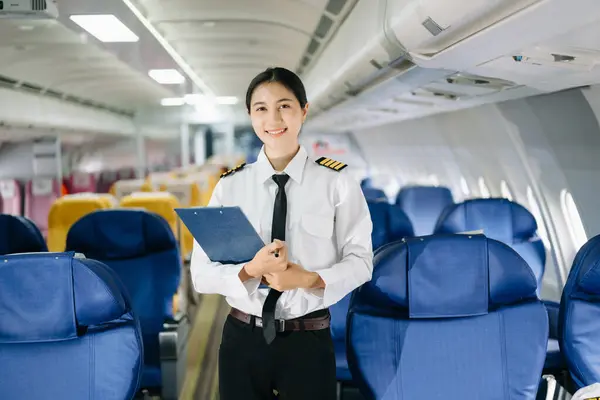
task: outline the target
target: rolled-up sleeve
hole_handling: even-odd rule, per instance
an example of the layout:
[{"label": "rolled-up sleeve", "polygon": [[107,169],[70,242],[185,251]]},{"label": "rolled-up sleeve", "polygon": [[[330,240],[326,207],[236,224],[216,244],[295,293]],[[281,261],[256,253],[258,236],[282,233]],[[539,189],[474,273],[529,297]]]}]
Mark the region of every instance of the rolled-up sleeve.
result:
[{"label": "rolled-up sleeve", "polygon": [[[220,294],[228,297],[237,298],[246,297],[252,295],[258,288],[260,284],[260,279],[255,278],[242,282],[238,276],[245,264],[223,264],[211,261],[195,239],[194,243],[190,267],[190,272],[193,285],[197,292],[207,294]],[[223,188],[222,181],[219,181],[214,190],[208,206],[218,206],[222,205],[221,199]]]},{"label": "rolled-up sleeve", "polygon": [[336,190],[337,196],[336,201],[335,226],[338,250],[341,255],[341,260],[329,268],[317,271],[326,285],[321,291],[323,298],[324,308],[336,303],[353,290],[371,279],[373,267],[373,255],[371,235],[372,231],[372,223],[369,210],[364,196],[359,184],[353,177],[345,173],[340,173],[336,183]]}]

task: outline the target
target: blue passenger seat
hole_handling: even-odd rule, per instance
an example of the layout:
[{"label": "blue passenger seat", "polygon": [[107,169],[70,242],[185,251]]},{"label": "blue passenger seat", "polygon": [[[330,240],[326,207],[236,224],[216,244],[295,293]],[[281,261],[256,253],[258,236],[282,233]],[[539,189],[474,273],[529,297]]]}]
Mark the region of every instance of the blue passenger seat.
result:
[{"label": "blue passenger seat", "polygon": [[[541,291],[542,283],[546,260],[546,250],[542,240],[537,234],[537,224],[534,216],[524,207],[519,204],[504,198],[487,198],[483,199],[472,199],[447,207],[439,219],[434,233],[456,233],[468,231],[483,230],[484,235],[509,245],[527,262],[536,277],[538,297]],[[544,301],[549,315],[550,331],[550,339],[548,343],[548,354],[545,368],[548,372],[564,369],[564,363],[559,349],[557,332],[557,314],[558,304],[548,301]]]},{"label": "blue passenger seat", "polygon": [[373,187],[371,178],[367,178],[369,177],[362,179],[360,183],[361,188],[366,188]]},{"label": "blue passenger seat", "polygon": [[67,236],[66,249],[84,254],[88,257],[101,261],[114,270],[123,282],[132,299],[133,308],[140,319],[144,344],[144,368],[141,387],[153,391],[161,391],[164,397],[172,398],[173,394],[166,395],[165,391],[177,390],[177,377],[164,373],[165,360],[176,358],[172,343],[165,348],[161,344],[161,338],[170,337],[177,328],[172,309],[172,299],[178,288],[181,268],[177,242],[171,229],[166,221],[158,215],[143,210],[131,209],[111,209],[95,211],[83,217],[72,226]]},{"label": "blue passenger seat", "polygon": [[485,236],[502,242],[513,248],[527,263],[534,273],[538,287],[538,293],[541,288],[546,259],[545,248],[542,241],[537,235],[537,224],[534,216],[524,207],[519,204],[503,198],[486,198],[484,199],[472,199],[448,207],[440,217],[435,230],[435,234],[455,233],[482,230]]},{"label": "blue passenger seat", "polygon": [[374,202],[374,201],[383,202],[388,202],[388,198],[384,191],[377,188],[367,187],[362,189],[364,195],[366,200]]},{"label": "blue passenger seat", "polygon": [[399,240],[408,236],[414,236],[413,226],[409,218],[399,206],[381,202],[367,201],[373,225],[372,236],[373,248],[374,250],[388,243]]},{"label": "blue passenger seat", "polygon": [[0,255],[35,252],[48,252],[46,244],[40,231],[30,219],[24,217],[6,214],[0,214]]},{"label": "blue passenger seat", "polygon": [[366,200],[374,202],[390,202],[385,192],[381,189],[374,187],[371,178],[366,178],[361,181],[360,185]]},{"label": "blue passenger seat", "polygon": [[397,195],[396,202],[409,217],[413,225],[415,236],[422,236],[432,234],[439,216],[446,207],[454,203],[451,191],[447,187],[419,186],[408,186],[401,189]]},{"label": "blue passenger seat", "polygon": [[[375,202],[369,201],[368,205],[373,225],[372,235],[373,249],[376,249],[388,243],[400,240],[403,238],[413,236],[413,230],[411,222],[403,211],[398,206],[382,202]],[[351,297],[351,293],[329,308],[332,317],[331,324],[331,330],[336,356],[337,379],[341,382],[350,382],[352,379],[348,366],[346,355],[346,317]]]},{"label": "blue passenger seat", "polygon": [[536,281],[525,261],[513,250],[504,244],[480,235],[439,235],[411,239],[386,245],[375,253],[373,279],[357,289],[352,299],[348,316],[348,359],[353,378],[366,398],[391,400],[436,399],[454,400],[475,399],[535,400],[545,357],[548,333],[548,318],[545,308],[536,295]]},{"label": "blue passenger seat", "polygon": [[600,382],[600,260],[600,234],[589,240],[578,252],[571,267],[567,281],[562,294],[559,315],[559,338],[561,351],[565,357],[569,372],[574,384],[573,391]]},{"label": "blue passenger seat", "polygon": [[2,256],[0,270],[0,385],[0,396],[3,400],[44,399],[78,400],[83,399],[131,400],[137,391],[142,372],[143,348],[140,326],[121,283],[113,272],[99,261],[77,258],[74,253],[30,253]]}]

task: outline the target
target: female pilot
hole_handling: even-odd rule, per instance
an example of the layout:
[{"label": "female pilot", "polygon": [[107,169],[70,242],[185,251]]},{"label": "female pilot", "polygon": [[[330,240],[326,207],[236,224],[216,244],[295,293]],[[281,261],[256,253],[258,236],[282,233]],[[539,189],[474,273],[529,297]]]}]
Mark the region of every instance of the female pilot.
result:
[{"label": "female pilot", "polygon": [[310,160],[298,137],[309,108],[304,87],[298,76],[285,68],[270,68],[255,77],[247,89],[246,104],[253,128],[264,145],[255,163],[240,166],[223,174],[214,190],[209,206],[239,206],[267,244],[248,264],[227,265],[211,262],[196,241],[191,262],[191,273],[194,286],[198,292],[223,294],[232,308],[224,327],[219,353],[220,400],[260,400],[273,399],[273,391],[277,391],[281,400],[330,400],[336,398],[336,375],[334,349],[329,328],[330,318],[328,308],[372,277],[371,218],[359,184],[345,169],[345,164],[326,158]]}]

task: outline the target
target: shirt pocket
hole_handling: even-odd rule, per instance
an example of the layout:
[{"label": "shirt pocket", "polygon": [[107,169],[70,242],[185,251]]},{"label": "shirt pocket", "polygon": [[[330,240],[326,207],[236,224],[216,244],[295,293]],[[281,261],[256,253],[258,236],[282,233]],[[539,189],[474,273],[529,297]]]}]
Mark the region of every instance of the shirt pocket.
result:
[{"label": "shirt pocket", "polygon": [[302,230],[312,236],[320,238],[331,238],[333,231],[333,218],[331,217],[312,214],[303,214],[300,221],[300,225]]},{"label": "shirt pocket", "polygon": [[333,216],[320,215],[314,214],[303,214],[300,219],[295,236],[297,241],[296,256],[300,260],[300,264],[309,270],[316,270],[326,268],[334,264],[336,260],[336,247],[334,241],[334,221]]}]

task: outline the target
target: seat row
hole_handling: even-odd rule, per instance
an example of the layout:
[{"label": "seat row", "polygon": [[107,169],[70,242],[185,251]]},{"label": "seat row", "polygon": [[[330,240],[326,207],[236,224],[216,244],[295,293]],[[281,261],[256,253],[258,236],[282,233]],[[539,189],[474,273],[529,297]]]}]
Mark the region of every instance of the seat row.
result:
[{"label": "seat row", "polygon": [[[534,216],[522,206],[506,199],[495,199],[473,199],[446,207],[436,222],[433,231],[437,234],[448,234],[477,231],[484,232],[487,237],[501,242],[509,246],[524,258],[536,281],[536,292],[538,296],[542,281],[546,259],[545,248],[536,233],[537,225]],[[367,200],[373,224],[372,240],[374,249],[399,240],[416,236],[410,218],[403,210],[402,205],[378,201]],[[332,333],[336,353],[337,379],[344,384],[352,384],[352,377],[349,370],[345,350],[347,312],[352,294],[350,294],[330,308],[332,319]],[[564,368],[555,332],[556,326],[554,321],[552,339],[549,345],[547,370]],[[546,302],[553,311],[557,305],[551,302]]]},{"label": "seat row", "polygon": [[[433,233],[440,215],[446,207],[454,204],[452,193],[447,187],[421,186],[406,186],[401,189],[396,196],[395,202],[406,214],[412,222],[414,232],[416,236],[428,235]],[[388,202],[388,197],[383,190],[373,187],[369,179],[366,179],[361,182],[361,187],[367,201],[380,202]]]},{"label": "seat row", "polygon": [[[448,399],[535,399],[544,365],[549,328],[546,310],[536,293],[536,279],[526,261],[507,245],[481,235],[439,235],[406,239],[384,245],[375,252],[373,278],[354,292],[350,300],[346,347],[351,375],[366,398],[385,399],[443,398]],[[88,398],[129,399],[144,379],[147,358],[142,315],[127,284],[114,267],[70,252],[4,255],[0,275],[0,313],[3,317],[0,327],[0,391],[6,399],[50,397],[68,399]],[[596,329],[600,288],[600,240],[600,235],[589,241],[577,255],[561,300],[560,317],[560,345],[566,357],[575,390],[600,380],[600,370],[597,365],[599,335]]]},{"label": "seat row", "polygon": [[[88,358],[88,373],[95,371],[94,379],[108,381],[90,389],[98,399],[129,398],[117,396],[110,385],[118,386],[131,378],[135,387],[161,394],[163,399],[176,399],[185,370],[185,357],[189,325],[184,315],[174,313],[173,299],[178,289],[181,276],[181,260],[177,241],[169,224],[159,215],[140,209],[113,209],[95,211],[78,220],[69,230],[66,240],[66,253],[48,253],[40,232],[32,222],[23,217],[0,215],[0,250],[6,255],[0,269],[0,313],[3,317],[0,326],[0,390],[3,398],[33,398],[34,393],[44,394],[44,388],[56,390],[50,398],[87,398],[91,396],[62,396],[55,375],[48,373],[35,373],[41,368],[50,368],[51,357],[44,357],[64,350],[64,363],[57,366],[54,372],[69,375],[72,368],[80,369],[80,357]],[[18,394],[24,380],[12,382],[3,380],[14,372],[24,348],[43,353],[38,360],[37,355],[27,355],[27,359],[39,361],[28,373],[27,387],[24,394]],[[74,295],[75,322],[60,321],[74,312],[57,299],[64,295],[66,300]],[[137,361],[126,358],[135,353],[140,359],[139,382],[130,373],[136,373],[138,367],[124,371],[120,367],[136,365]],[[94,316],[91,326],[86,316],[116,306],[111,315]],[[51,291],[34,289],[40,285],[64,293],[53,300]],[[143,346],[138,355],[133,340],[134,336]],[[49,270],[39,275],[38,265]],[[85,255],[85,261],[75,257],[75,253]],[[29,380],[32,373],[38,381],[34,384]],[[22,307],[14,302],[19,299],[26,303]],[[4,285],[12,285],[10,291],[4,292]],[[80,390],[91,382],[80,382]],[[65,287],[66,282],[74,282],[74,286]],[[55,274],[51,274],[52,268],[58,268]],[[63,265],[74,265],[70,270]],[[30,344],[19,347],[20,342]],[[114,329],[113,333],[101,332]],[[80,354],[87,347],[88,353]],[[131,337],[131,329],[137,332]]]},{"label": "seat row", "polygon": [[106,194],[98,194],[88,193],[62,196],[53,203],[48,216],[48,224],[47,243],[50,251],[63,251],[65,248],[67,235],[72,226],[81,218],[95,211],[119,208],[141,208],[156,213],[166,220],[179,242],[183,258],[191,252],[193,239],[186,227],[178,223],[178,219],[174,209],[181,206],[189,206],[189,204],[181,204],[173,194],[165,192],[140,192],[126,196],[118,202],[113,196]]},{"label": "seat row", "polygon": [[[38,226],[45,238],[49,236],[56,219],[52,214],[56,204],[69,194],[74,195],[94,195],[98,197],[109,198],[108,194],[115,196],[118,203],[135,192],[168,192],[174,195],[182,207],[199,206],[207,204],[223,167],[218,164],[209,164],[201,166],[192,166],[162,173],[150,173],[145,179],[135,179],[135,171],[127,169],[117,172],[102,173],[97,177],[93,174],[75,172],[61,183],[59,179],[53,178],[36,178],[26,183],[22,188],[17,180],[0,180],[0,213],[26,216]],[[48,244],[52,251],[61,251],[60,243],[64,243],[60,240],[57,248],[53,243]],[[106,185],[110,180],[110,187],[101,187]]]}]

